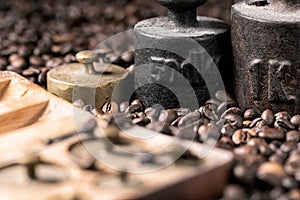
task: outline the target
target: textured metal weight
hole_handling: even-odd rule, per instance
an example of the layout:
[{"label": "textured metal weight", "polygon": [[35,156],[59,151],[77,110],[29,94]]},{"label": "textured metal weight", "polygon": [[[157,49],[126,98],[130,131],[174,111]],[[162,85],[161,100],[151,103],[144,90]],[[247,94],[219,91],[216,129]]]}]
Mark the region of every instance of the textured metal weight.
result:
[{"label": "textured metal weight", "polygon": [[[209,92],[206,83],[203,78],[203,74],[199,74],[195,66],[191,65],[189,61],[193,61],[199,63],[201,67],[200,71],[210,72],[213,69],[207,69],[205,54],[209,55],[217,66],[222,75],[224,81],[226,79],[225,85],[230,91],[232,79],[231,58],[232,60],[229,26],[223,21],[207,17],[196,17],[196,8],[204,3],[206,0],[195,0],[191,1],[177,0],[159,0],[160,3],[169,9],[168,17],[161,17],[148,19],[137,23],[134,29],[135,39],[135,59],[136,69],[143,65],[154,65],[153,70],[143,72],[144,76],[136,75],[136,87],[138,87],[135,93],[135,97],[140,98],[146,107],[159,104],[165,108],[172,108],[181,106],[177,96],[167,87],[157,84],[141,84],[146,79],[150,83],[151,80],[167,82],[174,86],[178,85],[178,92],[185,97],[188,106],[194,104],[188,101],[192,99],[190,91],[180,87],[180,82],[168,67],[183,75],[190,85],[195,93],[197,104],[203,104],[209,97]],[[185,38],[192,39],[203,47],[205,53],[191,51],[182,44]],[[182,47],[189,55],[188,59],[183,57],[172,51],[172,49],[177,49]]]},{"label": "textured metal weight", "polygon": [[300,113],[300,42],[300,1],[296,0],[274,0],[271,4],[266,0],[246,0],[248,1],[235,4],[232,8],[232,27],[231,34],[234,58],[235,90],[236,97],[241,108],[258,107],[262,109],[270,108],[276,111],[282,110],[286,110],[292,113]]}]

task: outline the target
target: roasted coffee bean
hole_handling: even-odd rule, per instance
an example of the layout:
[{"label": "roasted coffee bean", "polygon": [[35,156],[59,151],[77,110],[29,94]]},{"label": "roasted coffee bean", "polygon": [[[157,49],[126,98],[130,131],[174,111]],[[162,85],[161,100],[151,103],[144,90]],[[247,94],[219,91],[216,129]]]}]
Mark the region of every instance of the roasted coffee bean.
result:
[{"label": "roasted coffee bean", "polygon": [[232,107],[228,109],[221,115],[221,117],[219,118],[224,119],[227,115],[232,114],[240,116],[242,116],[242,110],[241,112],[240,108],[234,107]]},{"label": "roasted coffee bean", "polygon": [[143,111],[142,110],[142,105],[140,104],[132,104],[134,105],[130,105],[125,111],[127,113],[131,114],[139,112]]},{"label": "roasted coffee bean", "polygon": [[277,200],[282,194],[284,194],[285,191],[284,190],[282,187],[278,186],[279,187],[275,187],[270,191],[269,198],[273,200]]},{"label": "roasted coffee bean", "polygon": [[44,62],[40,57],[36,56],[32,55],[34,56],[30,56],[29,59],[29,63],[34,66],[41,66],[45,64]]},{"label": "roasted coffee bean", "polygon": [[11,54],[13,55],[9,56],[9,61],[11,66],[16,69],[21,69],[25,67],[26,65],[26,61],[25,63],[24,57],[23,59],[20,55],[16,54]]},{"label": "roasted coffee bean", "polygon": [[177,112],[178,116],[182,117],[183,116],[184,116],[189,113],[190,113],[190,109],[186,108],[176,108],[172,110],[175,110]]},{"label": "roasted coffee bean", "polygon": [[105,103],[102,108],[102,111],[105,113],[117,113],[119,111],[119,107],[117,103],[113,101],[112,101]]},{"label": "roasted coffee bean", "polygon": [[232,140],[235,145],[245,144],[246,143],[250,140],[251,136],[249,133],[245,132],[240,129],[238,130],[236,130],[232,136]]},{"label": "roasted coffee bean", "polygon": [[211,105],[204,105],[206,106],[201,106],[199,109],[199,111],[201,114],[202,115],[208,119],[214,121],[218,120],[218,117],[215,111],[213,109],[212,111]]},{"label": "roasted coffee bean", "polygon": [[238,199],[242,200],[243,199],[247,199],[247,195],[245,190],[242,186],[235,184],[230,184],[226,186],[223,192],[223,195],[225,199]]},{"label": "roasted coffee bean", "polygon": [[235,126],[230,125],[232,124],[226,124],[222,127],[221,131],[222,135],[227,137],[231,137],[237,129],[237,127]]},{"label": "roasted coffee bean", "polygon": [[261,180],[273,186],[277,186],[281,185],[281,183],[282,179],[286,177],[287,175],[282,165],[282,164],[275,162],[266,162],[259,166],[256,176]]},{"label": "roasted coffee bean", "polygon": [[23,45],[21,45],[18,49],[18,54],[23,57],[26,57],[32,54],[33,50],[32,51],[31,47]]},{"label": "roasted coffee bean", "polygon": [[40,73],[40,70],[32,67],[28,67],[30,68],[23,70],[22,75],[26,77],[37,75]]},{"label": "roasted coffee bean", "polygon": [[282,187],[286,188],[287,189],[297,188],[298,186],[298,185],[297,181],[293,178],[289,176],[285,177],[284,177],[281,182]]},{"label": "roasted coffee bean", "polygon": [[291,175],[294,175],[295,173],[300,171],[300,154],[296,154],[292,155],[286,160],[285,167],[286,172]]},{"label": "roasted coffee bean", "polygon": [[297,142],[293,141],[287,141],[283,143],[280,148],[283,152],[289,153],[295,149],[297,148]]},{"label": "roasted coffee bean", "polygon": [[244,120],[253,120],[258,117],[259,117],[259,113],[254,109],[250,108],[252,109],[247,109],[244,113],[243,118],[244,116]]},{"label": "roasted coffee bean", "polygon": [[252,138],[252,140],[251,138],[247,144],[254,147],[258,148],[260,154],[261,154],[268,157],[269,156],[272,154],[272,150],[271,149],[264,139],[260,138]]},{"label": "roasted coffee bean", "polygon": [[257,124],[257,123],[263,120],[261,119],[263,118],[258,117],[260,118],[255,118],[251,123],[249,126],[249,128],[253,128],[258,125]]},{"label": "roasted coffee bean", "polygon": [[294,115],[291,119],[290,122],[296,126],[296,127],[300,127],[300,114],[296,114],[298,115]]},{"label": "roasted coffee bean", "polygon": [[151,122],[151,120],[147,117],[138,117],[140,118],[136,118],[132,120],[132,123],[139,125],[145,126]]},{"label": "roasted coffee bean", "polygon": [[290,130],[295,129],[295,127],[290,121],[286,119],[280,118],[281,119],[277,119],[274,124],[274,127],[279,128],[281,128],[286,131]]},{"label": "roasted coffee bean", "polygon": [[285,136],[284,132],[281,130],[277,128],[273,128],[265,127],[258,133],[258,136],[266,139],[278,139],[280,140],[284,138]]},{"label": "roasted coffee bean", "polygon": [[233,174],[236,179],[241,182],[247,184],[252,184],[254,182],[255,178],[255,171],[256,169],[250,166],[246,166],[241,164],[238,164],[233,167]]},{"label": "roasted coffee bean", "polygon": [[200,141],[202,141],[202,142],[207,138],[209,127],[208,125],[201,125],[198,129],[198,133]]},{"label": "roasted coffee bean", "polygon": [[143,105],[140,99],[136,99],[132,101],[131,104],[132,105],[139,105],[143,107]]},{"label": "roasted coffee bean", "polygon": [[235,146],[234,145],[230,137],[223,136],[218,142],[217,145],[217,147],[229,150],[233,150],[231,149]]},{"label": "roasted coffee bean", "polygon": [[265,156],[264,156],[260,154],[251,154],[247,156],[246,157],[244,160],[244,164],[250,168],[251,166],[251,168],[256,170],[259,166],[265,162],[266,162],[266,160]]},{"label": "roasted coffee bean", "polygon": [[178,115],[176,111],[169,109],[167,110],[165,110],[161,111],[160,116],[159,114],[159,118],[158,120],[162,122],[166,122],[171,123],[178,118]]},{"label": "roasted coffee bean", "polygon": [[178,125],[180,127],[187,127],[200,126],[202,121],[202,119],[201,121],[202,115],[201,116],[200,112],[196,111],[194,112],[189,113],[183,117],[182,118],[179,122]]},{"label": "roasted coffee bean", "polygon": [[250,154],[256,154],[258,152],[257,148],[256,148],[252,146],[247,145],[243,145],[243,146],[238,147],[234,149],[234,154],[236,154],[238,156],[245,157],[249,155]]},{"label": "roasted coffee bean", "polygon": [[295,188],[290,190],[289,190],[288,194],[286,195],[288,195],[288,199],[291,200],[299,200],[300,198],[300,189],[299,188]]},{"label": "roasted coffee bean", "polygon": [[79,108],[83,108],[85,106],[85,102],[81,99],[78,99],[74,101],[73,104],[75,106]]},{"label": "roasted coffee bean", "polygon": [[261,118],[266,121],[269,126],[271,126],[274,122],[275,119],[273,111],[269,109],[267,109],[261,114]]},{"label": "roasted coffee bean", "polygon": [[299,142],[300,138],[300,131],[294,130],[287,132],[286,135],[286,140],[288,141],[292,141]]},{"label": "roasted coffee bean", "polygon": [[148,128],[157,132],[159,132],[169,135],[173,134],[172,133],[172,132],[170,128],[170,124],[165,122],[152,122],[150,123],[145,127]]},{"label": "roasted coffee bean", "polygon": [[238,128],[243,128],[243,121],[242,117],[238,116],[240,115],[232,114],[227,114],[224,119],[225,119],[225,123],[229,123],[232,126],[234,126]]},{"label": "roasted coffee bean", "polygon": [[156,121],[157,121],[161,111],[163,110],[162,106],[152,105],[154,106],[146,108],[144,112],[145,112],[147,116],[152,118]]},{"label": "roasted coffee bean", "polygon": [[217,110],[217,114],[220,116],[222,116],[223,113],[230,108],[233,107],[237,106],[237,103],[232,101],[227,102],[226,100],[225,102],[223,102],[218,106]]},{"label": "roasted coffee bean", "polygon": [[257,133],[254,129],[244,128],[241,130],[243,131],[250,134],[252,137],[256,137],[257,135]]},{"label": "roasted coffee bean", "polygon": [[274,115],[276,120],[281,119],[290,120],[291,118],[291,117],[286,111],[282,111],[280,112],[279,112]]}]

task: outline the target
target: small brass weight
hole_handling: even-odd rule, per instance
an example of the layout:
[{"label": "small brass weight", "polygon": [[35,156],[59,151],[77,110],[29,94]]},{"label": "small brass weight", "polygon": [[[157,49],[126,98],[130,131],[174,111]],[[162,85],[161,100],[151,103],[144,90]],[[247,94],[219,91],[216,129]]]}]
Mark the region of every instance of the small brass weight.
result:
[{"label": "small brass weight", "polygon": [[[74,101],[77,99],[81,99],[87,104],[95,105],[97,108],[101,108],[104,104],[106,102],[110,100],[113,93],[117,96],[122,96],[121,91],[122,93],[122,86],[130,84],[126,79],[128,75],[128,71],[123,68],[116,65],[96,62],[100,59],[96,52],[90,51],[81,51],[76,54],[76,58],[79,63],[75,63],[67,64],[60,66],[49,71],[47,75],[47,90],[52,93],[70,102]],[[119,82],[124,81],[124,84]]]}]

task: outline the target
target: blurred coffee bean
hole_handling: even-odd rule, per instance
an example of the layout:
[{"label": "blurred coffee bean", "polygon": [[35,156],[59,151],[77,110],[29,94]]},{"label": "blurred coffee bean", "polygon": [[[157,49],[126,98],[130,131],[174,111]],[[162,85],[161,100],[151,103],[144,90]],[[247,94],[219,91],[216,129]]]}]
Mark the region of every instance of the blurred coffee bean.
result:
[{"label": "blurred coffee bean", "polygon": [[221,129],[221,131],[222,135],[227,137],[231,137],[237,129],[237,127],[235,126],[230,125],[232,124],[225,124]]},{"label": "blurred coffee bean", "polygon": [[32,54],[33,50],[32,51],[31,47],[23,45],[21,45],[18,49],[18,54],[22,57],[26,57]]},{"label": "blurred coffee bean", "polygon": [[35,55],[29,57],[29,63],[34,66],[40,66],[44,65],[44,61],[38,56],[33,56]]},{"label": "blurred coffee bean", "polygon": [[8,64],[8,62],[6,58],[4,57],[0,57],[0,70],[4,70]]},{"label": "blurred coffee bean", "polygon": [[299,188],[295,188],[290,190],[289,190],[287,195],[288,195],[289,200],[299,200],[300,198],[300,189]]},{"label": "blurred coffee bean", "polygon": [[235,152],[233,153],[237,155],[236,156],[246,157],[247,156],[250,154],[256,154],[258,152],[257,148],[256,148],[252,146],[246,145],[245,145],[235,148],[233,152]]},{"label": "blurred coffee bean", "polygon": [[258,133],[258,136],[266,139],[279,139],[279,140],[284,138],[285,136],[284,132],[281,130],[277,128],[273,128],[265,127]]},{"label": "blurred coffee bean", "polygon": [[147,117],[138,117],[140,118],[136,118],[132,120],[132,123],[143,126],[145,126],[151,122],[149,118]]},{"label": "blurred coffee bean", "polygon": [[62,64],[63,62],[61,58],[56,57],[54,58],[49,59],[51,60],[47,60],[45,65],[47,66],[45,67],[50,67],[51,68],[56,67]]},{"label": "blurred coffee bean", "polygon": [[126,51],[128,52],[124,52],[121,56],[121,59],[125,62],[129,64],[132,64],[134,60],[133,61],[134,57],[134,52],[132,51]]},{"label": "blurred coffee bean", "polygon": [[231,149],[235,146],[234,145],[230,137],[223,136],[218,142],[217,145],[217,147],[222,148],[228,150],[233,150]]},{"label": "blurred coffee bean", "polygon": [[243,199],[247,199],[247,195],[245,190],[244,189],[244,188],[239,185],[235,184],[230,184],[226,186],[223,192],[223,195],[225,199],[238,199],[242,200]]},{"label": "blurred coffee bean", "polygon": [[177,112],[171,109],[167,109],[169,110],[162,110],[159,116],[159,119],[158,120],[162,122],[172,123],[172,122],[178,118],[178,116]]},{"label": "blurred coffee bean", "polygon": [[250,140],[251,136],[249,133],[245,132],[240,129],[238,130],[236,130],[232,136],[232,140],[235,145],[245,144],[246,143]]},{"label": "blurred coffee bean", "polygon": [[287,141],[283,143],[280,148],[283,152],[288,153],[289,153],[295,149],[297,148],[297,142],[293,141]]},{"label": "blurred coffee bean", "polygon": [[288,141],[292,141],[299,142],[300,138],[300,131],[294,130],[287,132],[286,135],[286,140]]},{"label": "blurred coffee bean", "polygon": [[283,167],[282,164],[275,162],[266,162],[259,166],[256,176],[261,180],[273,186],[277,186],[281,185],[281,183],[282,179],[286,177],[287,175],[285,172]]},{"label": "blurred coffee bean", "polygon": [[253,184],[254,180],[255,180],[255,169],[253,167],[249,166],[248,167],[242,164],[236,164],[233,168],[233,174],[236,179],[241,182],[245,184]]},{"label": "blurred coffee bean", "polygon": [[201,116],[200,112],[196,111],[194,112],[188,113],[188,114],[181,118],[181,119],[178,124],[179,127],[188,127],[199,126],[201,125],[201,121],[202,115]]},{"label": "blurred coffee bean", "polygon": [[288,174],[293,175],[297,172],[299,172],[300,170],[300,154],[294,154],[290,156],[287,160],[285,164],[285,169]]},{"label": "blurred coffee bean", "polygon": [[300,127],[300,114],[296,114],[298,115],[294,115],[290,120],[290,122],[296,126],[296,127]]},{"label": "blurred coffee bean", "polygon": [[31,76],[38,75],[40,72],[40,70],[32,67],[28,67],[30,68],[23,70],[22,75],[26,77]]},{"label": "blurred coffee bean", "polygon": [[298,186],[298,184],[296,180],[289,176],[285,177],[284,177],[281,182],[282,187],[286,188],[287,189],[297,188]]},{"label": "blurred coffee bean", "polygon": [[266,111],[265,109],[261,115],[261,118],[266,121],[269,126],[270,126],[274,123],[274,119],[275,120],[273,111],[269,109],[266,109]]},{"label": "blurred coffee bean", "polygon": [[153,122],[149,123],[146,127],[157,132],[159,132],[169,135],[173,134],[172,133],[172,132],[170,128],[170,124],[165,122],[166,123],[162,122]]},{"label": "blurred coffee bean", "polygon": [[13,54],[9,56],[9,60],[10,64],[13,68],[20,69],[24,68],[26,66],[26,62],[25,62],[24,58],[17,54]]},{"label": "blurred coffee bean", "polygon": [[259,113],[254,109],[250,108],[252,109],[247,109],[244,113],[243,118],[244,116],[244,120],[253,120],[258,117],[259,117]]}]

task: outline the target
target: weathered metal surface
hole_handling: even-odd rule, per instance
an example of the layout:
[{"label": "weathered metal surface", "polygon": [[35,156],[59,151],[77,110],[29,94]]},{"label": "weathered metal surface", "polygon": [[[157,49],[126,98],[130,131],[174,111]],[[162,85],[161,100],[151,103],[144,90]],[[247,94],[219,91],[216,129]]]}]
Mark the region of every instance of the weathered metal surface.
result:
[{"label": "weathered metal surface", "polygon": [[82,63],[75,63],[63,65],[48,72],[47,77],[47,90],[52,93],[66,100],[71,102],[72,100],[81,99],[90,104],[94,105],[98,108],[101,108],[105,103],[111,99],[113,92],[114,92],[114,101],[122,100],[123,96],[127,96],[123,87],[130,87],[132,84],[128,76],[128,72],[124,69],[118,66],[110,64],[93,63],[97,60],[97,55],[91,51],[83,51],[76,54],[77,60]]},{"label": "weathered metal surface", "polygon": [[[198,104],[203,104],[209,97],[207,84],[202,77],[206,74],[199,73],[199,71],[208,73],[214,70],[210,68],[210,62],[214,62],[223,76],[223,80],[230,81],[225,83],[228,89],[232,88],[230,82],[232,80],[231,63],[231,50],[229,28],[227,24],[220,20],[207,17],[196,17],[196,10],[197,6],[201,5],[206,1],[165,1],[158,1],[169,9],[168,17],[163,17],[153,18],[139,22],[135,27],[135,63],[137,68],[143,65],[147,65],[152,66],[152,69],[142,71],[144,75],[138,74],[136,77],[136,95],[147,107],[155,104],[159,104],[165,108],[182,107],[178,99],[178,95],[168,87],[157,84],[153,84],[159,82],[166,83],[173,86],[178,93],[186,99],[189,106],[192,103],[187,101],[193,97],[191,97],[191,92],[186,90],[181,84],[180,80],[174,75],[174,71],[180,73],[190,84],[197,98]],[[192,39],[203,47],[202,51],[197,52],[193,52],[192,47],[185,47],[185,38]],[[188,56],[178,55],[177,50],[182,48],[182,53]],[[200,69],[190,63],[192,62],[199,63]],[[143,85],[144,79],[147,79],[148,84]],[[208,57],[213,58],[210,61]]]},{"label": "weathered metal surface", "polygon": [[232,39],[234,59],[235,92],[238,102],[242,109],[255,106],[263,109],[270,108],[275,111],[286,110],[292,113],[300,112],[300,59],[299,55],[300,45],[299,41],[300,37],[300,16],[299,1],[281,1],[277,0],[269,4],[267,1],[255,1],[248,1],[235,4],[232,8]]}]

